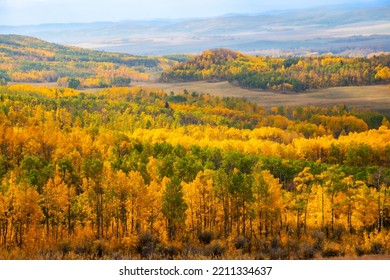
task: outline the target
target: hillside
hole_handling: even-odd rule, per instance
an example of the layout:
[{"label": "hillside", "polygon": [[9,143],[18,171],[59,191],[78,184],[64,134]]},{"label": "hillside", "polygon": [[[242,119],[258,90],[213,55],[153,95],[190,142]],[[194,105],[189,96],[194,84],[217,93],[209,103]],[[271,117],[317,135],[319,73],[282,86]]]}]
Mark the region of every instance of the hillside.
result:
[{"label": "hillside", "polygon": [[278,54],[285,53],[299,55],[312,52],[321,53],[331,52],[336,54],[351,55],[365,55],[375,52],[390,51],[390,7],[384,3],[379,6],[331,6],[314,8],[267,12],[259,14],[233,14],[209,18],[195,18],[191,19],[136,21],[105,22],[76,24],[48,24],[33,26],[0,26],[0,33],[27,35],[62,44],[73,45],[101,50],[144,55],[160,55],[182,53],[198,53],[206,49],[221,48],[228,48],[243,52],[254,53]]},{"label": "hillside", "polygon": [[144,81],[150,78],[149,74],[161,70],[160,66],[168,60],[162,59],[135,56],[124,54],[108,53],[100,51],[94,51],[80,48],[64,46],[47,42],[34,38],[15,35],[0,35],[0,73],[3,83],[7,81],[16,82],[37,82],[44,83],[59,82],[70,77],[77,78],[84,87],[101,87],[113,85],[129,84],[131,80],[139,80]]},{"label": "hillside", "polygon": [[390,124],[383,116],[372,114],[376,123],[366,122],[364,118],[348,111],[345,106],[326,107],[281,107],[268,110],[242,99],[216,97],[192,93],[172,94],[160,90],[135,87],[108,88],[95,93],[81,93],[75,90],[21,85],[0,86],[0,259],[266,259],[306,259],[341,256],[352,257],[379,253],[384,259],[390,252]]},{"label": "hillside", "polygon": [[333,56],[274,58],[268,57],[251,56],[225,49],[207,51],[175,66],[161,75],[161,79],[166,82],[185,81],[226,81],[247,88],[253,88],[283,92],[298,92],[310,89],[333,87],[377,84],[390,82],[390,55],[375,56],[371,58],[352,58]]}]

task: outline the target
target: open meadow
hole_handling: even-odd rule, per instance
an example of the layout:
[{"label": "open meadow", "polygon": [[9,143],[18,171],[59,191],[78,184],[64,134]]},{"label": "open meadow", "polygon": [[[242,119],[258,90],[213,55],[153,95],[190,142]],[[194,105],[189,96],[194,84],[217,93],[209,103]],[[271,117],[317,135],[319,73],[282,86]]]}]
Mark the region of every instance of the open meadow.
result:
[{"label": "open meadow", "polygon": [[167,83],[151,82],[134,82],[133,85],[151,88],[157,88],[169,92],[181,93],[185,90],[191,93],[194,92],[202,94],[207,94],[225,97],[229,96],[234,97],[243,97],[250,101],[254,102],[261,106],[267,107],[292,106],[316,106],[325,107],[343,104],[350,109],[354,108],[375,111],[386,114],[390,114],[390,85],[360,86],[342,87],[312,90],[301,93],[292,93],[286,94],[250,89],[246,89],[234,86],[226,82],[219,82],[213,83],[202,81],[194,82]]}]

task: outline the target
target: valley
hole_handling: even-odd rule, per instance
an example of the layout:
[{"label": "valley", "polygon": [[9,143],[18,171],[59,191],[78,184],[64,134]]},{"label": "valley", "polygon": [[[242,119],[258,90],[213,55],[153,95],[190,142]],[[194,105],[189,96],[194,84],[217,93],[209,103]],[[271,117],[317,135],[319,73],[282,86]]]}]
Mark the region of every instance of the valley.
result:
[{"label": "valley", "polygon": [[252,89],[245,89],[232,85],[227,82],[207,82],[203,81],[170,83],[150,82],[134,82],[133,85],[148,88],[152,88],[161,89],[167,92],[183,93],[186,89],[190,93],[194,92],[200,94],[209,94],[214,96],[244,98],[259,105],[267,108],[283,106],[316,106],[320,107],[335,106],[343,104],[352,109],[375,111],[385,114],[390,114],[390,90],[389,85],[361,86],[342,87],[312,90],[301,93],[290,93],[286,94]]}]

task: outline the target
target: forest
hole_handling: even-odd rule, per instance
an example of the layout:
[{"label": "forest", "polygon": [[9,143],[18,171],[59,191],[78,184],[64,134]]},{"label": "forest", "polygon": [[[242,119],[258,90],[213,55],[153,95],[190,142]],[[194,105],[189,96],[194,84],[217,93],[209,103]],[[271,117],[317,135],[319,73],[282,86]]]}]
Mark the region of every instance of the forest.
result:
[{"label": "forest", "polygon": [[[342,105],[328,108],[310,107],[291,107],[265,108],[240,98],[218,97],[185,91],[176,93],[138,87],[111,87],[92,93],[69,88],[10,84],[0,87],[0,259],[313,259],[343,256],[349,257],[370,254],[390,255],[390,124],[386,116],[372,112],[359,112]],[[285,60],[269,59],[286,68],[297,67],[298,62],[289,66]],[[363,64],[375,61],[361,59]],[[345,65],[349,65],[348,59],[343,59]]]},{"label": "forest", "polygon": [[56,83],[60,86],[79,88],[101,88],[113,86],[122,86],[129,85],[132,80],[145,81],[150,79],[150,75],[161,70],[164,65],[170,65],[170,59],[135,56],[124,54],[108,53],[100,51],[95,51],[73,47],[68,47],[43,41],[35,38],[15,35],[0,35],[0,85],[4,85],[8,82],[23,83]]},{"label": "forest", "polygon": [[241,87],[268,90],[279,92],[300,92],[311,89],[346,86],[356,86],[388,83],[390,79],[390,55],[373,56],[369,58],[359,57],[355,58],[335,56],[331,54],[318,56],[296,57],[267,57],[251,56],[225,49],[217,49],[207,51],[186,61],[175,65],[161,74],[161,80],[166,82],[189,81],[228,81],[233,84]]},{"label": "forest", "polygon": [[237,86],[286,93],[338,86],[384,84],[390,81],[390,55],[354,58],[338,57],[331,55],[280,58],[251,56],[224,49],[206,51],[199,55],[172,55],[161,57],[144,57],[88,50],[49,43],[34,38],[11,35],[0,35],[0,259],[311,259],[390,254],[390,115],[350,108],[342,104],[332,107],[298,106],[264,107],[241,98],[221,97],[187,91],[176,92],[129,85],[134,81],[161,80],[167,82],[204,80],[212,82],[227,81]]}]

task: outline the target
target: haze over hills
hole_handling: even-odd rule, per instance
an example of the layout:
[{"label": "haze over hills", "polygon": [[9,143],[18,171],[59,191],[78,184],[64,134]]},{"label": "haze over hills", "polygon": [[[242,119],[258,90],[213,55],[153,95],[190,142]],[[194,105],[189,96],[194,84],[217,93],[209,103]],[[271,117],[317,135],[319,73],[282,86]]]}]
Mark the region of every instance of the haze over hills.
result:
[{"label": "haze over hills", "polygon": [[52,42],[107,51],[129,53],[137,55],[157,55],[179,53],[198,53],[206,49],[217,48],[227,48],[248,53],[275,54],[289,53],[300,55],[313,52],[322,53],[332,52],[336,54],[351,55],[365,55],[376,52],[390,52],[390,6],[384,2],[381,6],[369,6],[355,5],[331,6],[297,10],[276,11],[260,14],[233,14],[210,18],[140,21],[104,22],[76,24],[52,24],[21,26],[0,26],[0,34],[17,34],[37,37]]}]

